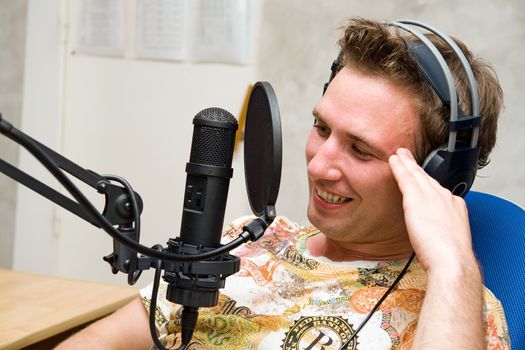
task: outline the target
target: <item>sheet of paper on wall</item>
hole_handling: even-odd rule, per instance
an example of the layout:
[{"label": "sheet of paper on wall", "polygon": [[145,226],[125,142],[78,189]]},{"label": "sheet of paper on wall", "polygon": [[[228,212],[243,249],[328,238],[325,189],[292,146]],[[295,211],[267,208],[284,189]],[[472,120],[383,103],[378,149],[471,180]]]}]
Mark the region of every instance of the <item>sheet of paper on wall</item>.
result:
[{"label": "sheet of paper on wall", "polygon": [[135,57],[140,58],[171,60],[182,60],[186,59],[186,44],[187,10],[187,0],[136,0]]},{"label": "sheet of paper on wall", "polygon": [[115,56],[124,56],[125,52],[125,19],[126,13],[125,0],[79,0],[76,2],[77,10],[77,17],[75,29],[76,33],[75,38],[74,53]]},{"label": "sheet of paper on wall", "polygon": [[192,40],[189,40],[189,56],[192,61],[217,62],[240,64],[248,64],[249,17],[249,0],[192,0],[190,4],[190,26],[188,36]]}]

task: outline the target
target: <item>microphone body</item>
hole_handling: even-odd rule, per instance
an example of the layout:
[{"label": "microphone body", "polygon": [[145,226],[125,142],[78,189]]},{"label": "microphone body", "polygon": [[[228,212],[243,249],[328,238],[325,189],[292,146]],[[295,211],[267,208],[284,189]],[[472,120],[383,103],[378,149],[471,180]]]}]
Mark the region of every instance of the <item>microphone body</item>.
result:
[{"label": "microphone body", "polygon": [[[230,180],[233,174],[231,166],[237,127],[237,121],[228,111],[218,108],[208,108],[198,113],[193,120],[194,128],[189,162],[186,166],[187,177],[186,181],[180,237],[168,241],[168,250],[180,254],[192,255],[211,250],[220,246],[221,235]],[[191,340],[198,316],[198,308],[217,305],[218,299],[218,289],[224,287],[226,277],[239,270],[241,260],[229,255],[223,255],[208,261],[180,264],[165,264],[164,280],[168,283],[166,294],[168,300],[183,306],[181,318],[182,342],[187,345]]]},{"label": "microphone body", "polygon": [[[221,236],[230,178],[234,172],[231,167],[237,123],[236,119],[228,112],[219,108],[208,108],[198,113],[193,120],[194,128],[190,157],[186,167],[187,174],[180,237],[168,241],[168,251],[185,255],[193,255],[212,250],[220,245]],[[191,315],[191,308],[215,306],[218,301],[218,289],[224,287],[226,276],[238,271],[238,260],[233,261],[229,256],[222,255],[210,260],[180,264],[165,263],[164,281],[168,282],[167,299],[185,307]]]},{"label": "microphone body", "polygon": [[208,108],[198,113],[193,120],[194,128],[190,155],[190,159],[186,166],[187,175],[184,198],[184,205],[181,223],[180,239],[183,243],[210,248],[219,247],[221,238],[230,179],[233,174],[232,161],[237,123],[236,119],[228,111],[218,108]]}]

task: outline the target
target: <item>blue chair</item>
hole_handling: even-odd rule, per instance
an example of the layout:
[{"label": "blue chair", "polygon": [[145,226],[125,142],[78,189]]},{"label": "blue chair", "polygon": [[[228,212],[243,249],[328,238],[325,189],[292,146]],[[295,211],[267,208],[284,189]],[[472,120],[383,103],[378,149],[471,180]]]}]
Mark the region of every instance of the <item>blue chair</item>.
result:
[{"label": "blue chair", "polygon": [[525,349],[525,210],[508,201],[492,195],[471,191],[465,198],[469,211],[469,218],[471,229],[474,249],[482,267],[485,285],[490,289],[501,302],[505,312],[510,335],[512,349]]}]

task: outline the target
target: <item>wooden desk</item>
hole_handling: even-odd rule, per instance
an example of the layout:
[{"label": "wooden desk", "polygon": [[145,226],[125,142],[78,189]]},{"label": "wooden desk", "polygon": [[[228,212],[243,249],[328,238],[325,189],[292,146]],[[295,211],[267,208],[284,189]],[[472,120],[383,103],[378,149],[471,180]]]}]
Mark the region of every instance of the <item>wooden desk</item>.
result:
[{"label": "wooden desk", "polygon": [[83,281],[18,272],[4,269],[0,269],[0,349],[18,349],[35,343],[97,319],[111,313],[137,296],[139,291],[130,287],[115,286]]}]

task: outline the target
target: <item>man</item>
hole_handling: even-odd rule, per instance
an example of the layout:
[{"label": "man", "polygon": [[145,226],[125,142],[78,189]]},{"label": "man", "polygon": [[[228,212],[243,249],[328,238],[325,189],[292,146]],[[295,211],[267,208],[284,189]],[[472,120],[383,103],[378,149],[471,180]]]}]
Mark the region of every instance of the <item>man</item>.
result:
[{"label": "man", "polygon": [[[201,310],[192,342],[188,348],[257,349],[338,349],[370,314],[369,321],[348,345],[348,349],[504,349],[510,346],[501,305],[483,288],[479,269],[472,249],[466,205],[461,198],[454,196],[426,174],[419,165],[430,151],[445,143],[447,136],[448,111],[419,73],[406,48],[406,41],[416,41],[412,36],[405,37],[385,24],[361,19],[351,19],[341,40],[342,66],[313,112],[314,124],[306,145],[306,154],[310,195],[307,214],[314,227],[305,228],[279,217],[259,241],[239,248],[234,253],[242,258],[241,271],[228,279],[217,306]],[[145,349],[151,347],[145,310],[140,299],[132,303],[65,342],[60,348],[129,348]],[[485,165],[495,141],[496,123],[502,105],[501,89],[490,67],[473,57],[463,44],[459,43],[470,62],[478,83],[481,105],[480,166]],[[164,311],[163,341],[169,346],[180,346],[180,309],[160,298],[159,305]],[[439,40],[432,38],[450,66],[456,81],[462,109],[468,114],[470,105],[465,75],[454,54]],[[413,251],[417,257],[398,286],[372,314],[373,307],[399,274]],[[233,237],[242,225],[242,220],[226,228],[225,238]],[[149,292],[142,291],[146,303]]]}]

